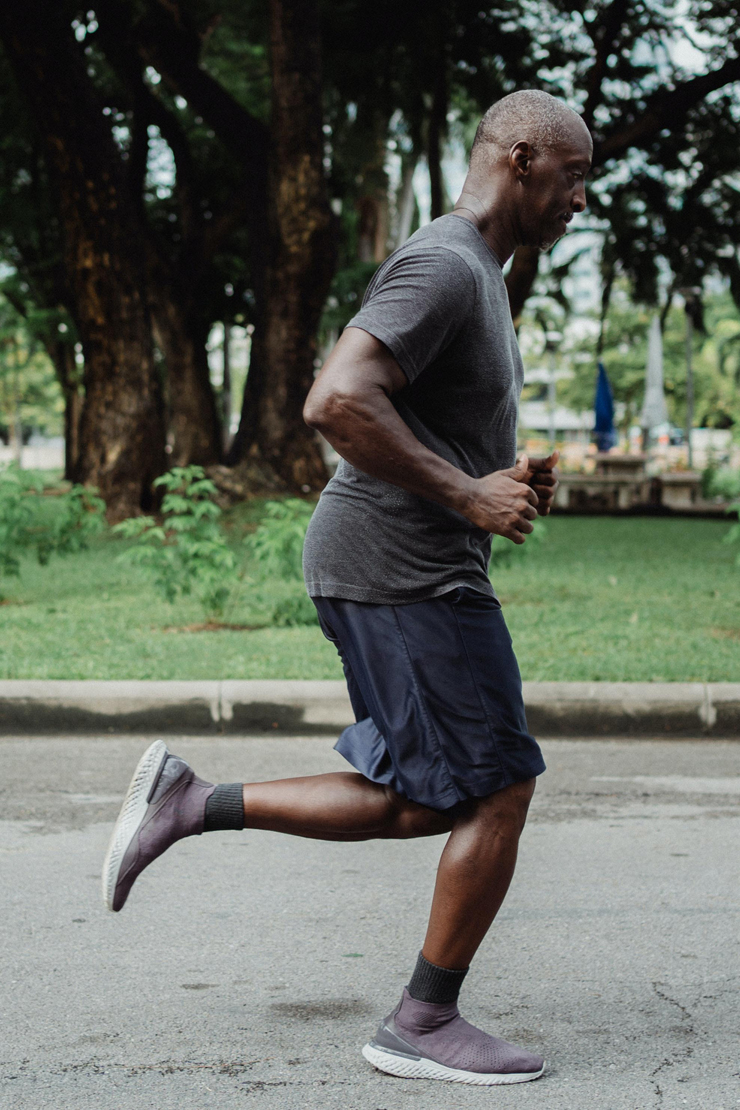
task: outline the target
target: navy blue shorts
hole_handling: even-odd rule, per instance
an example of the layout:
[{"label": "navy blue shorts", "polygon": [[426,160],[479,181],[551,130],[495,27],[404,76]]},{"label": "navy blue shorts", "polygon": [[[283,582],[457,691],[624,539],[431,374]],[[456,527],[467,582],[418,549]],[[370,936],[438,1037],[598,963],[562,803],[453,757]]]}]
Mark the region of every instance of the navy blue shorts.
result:
[{"label": "navy blue shorts", "polygon": [[324,634],[335,644],[342,660],[356,723],[343,731],[335,747],[366,778],[387,785],[413,801],[441,811],[472,797],[484,797],[511,784],[533,778],[546,770],[539,746],[527,730],[519,670],[499,601],[465,586],[430,600],[403,605],[380,605],[326,597],[313,597]]}]

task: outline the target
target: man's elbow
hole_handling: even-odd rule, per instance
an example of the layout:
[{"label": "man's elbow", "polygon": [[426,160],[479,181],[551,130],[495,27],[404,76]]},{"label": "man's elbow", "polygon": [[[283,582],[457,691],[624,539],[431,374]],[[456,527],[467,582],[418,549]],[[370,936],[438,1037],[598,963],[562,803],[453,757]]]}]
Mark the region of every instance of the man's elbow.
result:
[{"label": "man's elbow", "polygon": [[309,394],[303,408],[303,418],[305,423],[311,428],[323,433],[327,425],[327,407],[324,399],[317,398]]},{"label": "man's elbow", "polygon": [[326,436],[343,423],[343,415],[346,409],[346,398],[334,392],[315,395],[312,390],[305,403],[303,410],[303,419],[308,426]]}]

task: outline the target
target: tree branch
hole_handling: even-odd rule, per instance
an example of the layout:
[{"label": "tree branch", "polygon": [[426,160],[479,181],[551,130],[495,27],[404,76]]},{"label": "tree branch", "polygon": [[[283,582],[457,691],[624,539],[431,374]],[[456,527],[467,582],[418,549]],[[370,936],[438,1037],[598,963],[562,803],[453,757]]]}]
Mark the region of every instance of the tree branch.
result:
[{"label": "tree branch", "polygon": [[594,165],[599,165],[610,159],[619,157],[632,147],[642,148],[663,130],[667,128],[674,130],[684,123],[688,113],[710,93],[729,84],[740,81],[740,58],[735,58],[727,61],[718,69],[684,82],[669,90],[661,90],[650,97],[640,115],[621,129],[617,128],[594,145]]},{"label": "tree branch", "polygon": [[591,25],[588,29],[596,50],[594,61],[585,82],[587,96],[582,115],[587,127],[591,127],[595,110],[601,98],[601,90],[606,71],[607,63],[616,46],[621,30],[631,6],[631,0],[614,0],[605,10],[604,17],[598,27]]},{"label": "tree branch", "polygon": [[196,32],[187,26],[176,2],[159,0],[149,6],[145,18],[133,27],[133,33],[139,49],[145,60],[160,72],[172,89],[185,98],[205,120],[229,149],[253,171],[266,164],[268,151],[268,129],[235,100],[199,63],[200,40]]}]

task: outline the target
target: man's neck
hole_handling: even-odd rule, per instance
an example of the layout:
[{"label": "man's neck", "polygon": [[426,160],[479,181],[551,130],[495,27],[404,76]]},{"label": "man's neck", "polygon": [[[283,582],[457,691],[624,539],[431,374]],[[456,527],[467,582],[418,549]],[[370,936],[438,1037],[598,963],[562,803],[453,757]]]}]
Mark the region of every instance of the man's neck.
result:
[{"label": "man's neck", "polygon": [[505,204],[499,202],[494,189],[479,190],[467,182],[453,209],[453,213],[469,220],[477,227],[487,244],[494,252],[502,265],[510,258],[519,243],[515,222]]}]

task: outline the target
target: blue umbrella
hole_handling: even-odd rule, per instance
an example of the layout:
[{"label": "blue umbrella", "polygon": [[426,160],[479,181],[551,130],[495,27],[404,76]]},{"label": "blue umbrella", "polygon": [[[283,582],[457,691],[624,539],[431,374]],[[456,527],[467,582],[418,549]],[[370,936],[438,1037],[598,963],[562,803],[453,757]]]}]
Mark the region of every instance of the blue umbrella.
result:
[{"label": "blue umbrella", "polygon": [[603,452],[608,451],[614,444],[616,440],[616,435],[614,427],[614,406],[612,389],[603,363],[599,360],[594,407],[595,411],[595,426],[594,430],[596,442],[599,450]]}]

